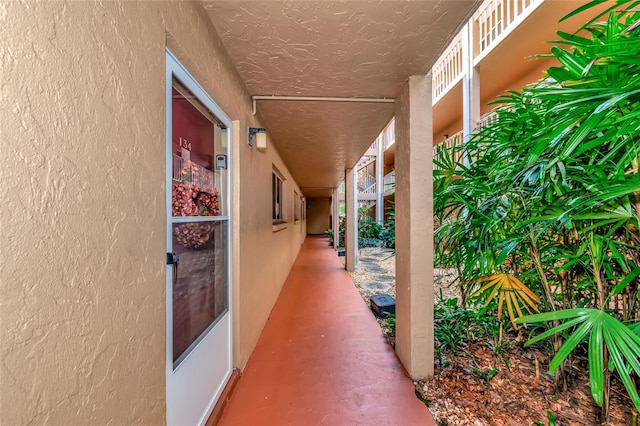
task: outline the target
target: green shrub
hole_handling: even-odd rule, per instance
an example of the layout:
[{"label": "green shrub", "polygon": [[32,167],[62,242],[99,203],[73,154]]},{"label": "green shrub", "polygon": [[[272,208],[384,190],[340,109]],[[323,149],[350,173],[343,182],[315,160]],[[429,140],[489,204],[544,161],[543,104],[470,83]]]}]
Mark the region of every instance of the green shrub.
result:
[{"label": "green shrub", "polygon": [[455,356],[459,352],[460,352],[465,344],[481,339],[492,339],[499,334],[500,328],[500,323],[492,314],[487,312],[487,309],[480,309],[464,308],[459,306],[457,298],[438,300],[434,310],[434,329],[436,344],[436,356],[442,366],[443,359],[443,355],[448,354]]},{"label": "green shrub", "polygon": [[640,318],[640,239],[639,226],[640,204],[640,79],[638,74],[640,51],[640,1],[590,1],[562,19],[589,11],[592,6],[607,6],[587,19],[582,31],[572,35],[559,30],[550,54],[558,64],[547,69],[544,81],[503,95],[496,102],[495,115],[461,146],[438,145],[434,161],[434,213],[440,225],[435,233],[436,265],[458,269],[462,294],[483,296],[487,307],[497,310],[498,320],[506,309],[514,327],[526,323],[543,324],[548,330],[529,340],[529,344],[552,337],[556,353],[550,365],[559,384],[570,365],[566,358],[577,349],[587,351],[591,389],[595,403],[602,408],[602,421],[607,418],[610,375],[615,374],[622,382],[636,410],[640,410],[640,398],[635,381],[640,372],[640,339],[630,326]]},{"label": "green shrub", "polygon": [[325,231],[325,232],[328,238],[330,247],[331,246],[333,246],[334,242],[334,233],[333,229],[329,229]]},{"label": "green shrub", "polygon": [[383,240],[385,244],[385,247],[395,249],[395,211],[389,211],[387,219],[384,225],[379,234],[379,238]]},{"label": "green shrub", "polygon": [[380,239],[380,234],[384,226],[374,221],[369,220],[365,220],[359,222],[358,236],[361,238]]}]

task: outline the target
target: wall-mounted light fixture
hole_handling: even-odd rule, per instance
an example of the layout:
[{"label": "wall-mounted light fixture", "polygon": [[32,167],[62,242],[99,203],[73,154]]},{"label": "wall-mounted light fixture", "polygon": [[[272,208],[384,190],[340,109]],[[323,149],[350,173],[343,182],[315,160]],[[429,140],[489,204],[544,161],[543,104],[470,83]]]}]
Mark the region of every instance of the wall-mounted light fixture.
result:
[{"label": "wall-mounted light fixture", "polygon": [[254,142],[255,140],[255,145],[257,149],[261,150],[265,150],[267,145],[266,129],[262,128],[252,128],[250,127],[248,131],[248,143],[250,146],[254,146]]}]

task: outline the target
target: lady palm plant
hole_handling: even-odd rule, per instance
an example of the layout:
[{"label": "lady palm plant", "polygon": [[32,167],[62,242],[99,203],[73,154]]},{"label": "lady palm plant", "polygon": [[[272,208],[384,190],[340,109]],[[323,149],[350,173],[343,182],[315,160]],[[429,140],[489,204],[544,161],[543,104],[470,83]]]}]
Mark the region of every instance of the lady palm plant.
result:
[{"label": "lady palm plant", "polygon": [[[635,9],[640,2],[615,1],[574,34],[560,33],[550,53],[561,65],[549,69],[545,80],[522,91],[509,93],[497,100],[497,119],[476,132],[464,146],[462,156],[470,161],[446,161],[458,154],[442,152],[434,177],[435,195],[434,210],[442,224],[436,233],[437,261],[459,265],[461,286],[484,297],[487,303],[497,300],[499,317],[505,304],[514,325],[535,322],[551,322],[551,329],[527,342],[531,344],[548,337],[556,335],[556,354],[550,365],[551,370],[558,369],[577,346],[587,346],[591,387],[595,402],[607,413],[609,372],[615,372],[620,378],[636,408],[640,411],[640,399],[631,375],[640,375],[640,340],[637,323],[640,318],[640,235],[638,221],[640,210],[640,176],[637,171],[640,160],[640,13]],[[541,295],[541,303],[546,313],[522,317],[522,309],[537,310],[537,299],[531,295]],[[568,16],[583,13],[602,1],[588,3]],[[570,333],[565,342],[559,338],[560,333]]]}]

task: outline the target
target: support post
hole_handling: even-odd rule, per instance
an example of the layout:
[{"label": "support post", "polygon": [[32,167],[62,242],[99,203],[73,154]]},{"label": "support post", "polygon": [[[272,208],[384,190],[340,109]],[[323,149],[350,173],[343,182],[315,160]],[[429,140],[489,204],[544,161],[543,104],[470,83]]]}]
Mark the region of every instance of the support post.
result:
[{"label": "support post", "polygon": [[384,138],[380,135],[377,141],[376,168],[376,216],[376,220],[378,224],[383,224],[384,220],[384,193],[385,189],[384,184],[384,167],[383,169],[384,158],[383,154],[384,150]]},{"label": "support post", "polygon": [[432,377],[434,373],[434,349],[433,240],[433,196],[432,153],[433,142],[431,72],[425,76],[411,76],[400,92],[396,102],[396,236],[396,351],[401,361],[412,378],[417,379]]},{"label": "support post", "polygon": [[471,20],[463,27],[462,34],[463,77],[462,79],[463,99],[463,140],[466,142],[477,125],[480,118],[480,83],[479,74],[473,63],[473,20]]},{"label": "support post", "polygon": [[334,237],[333,247],[337,250],[338,246],[339,238],[339,202],[340,204],[338,193],[338,189],[334,187],[332,194],[332,226]]},{"label": "support post", "polygon": [[346,171],[345,184],[345,198],[346,210],[345,233],[345,266],[348,272],[354,271],[357,263],[358,241],[357,242],[358,223],[357,200],[358,193],[356,168],[355,167]]}]

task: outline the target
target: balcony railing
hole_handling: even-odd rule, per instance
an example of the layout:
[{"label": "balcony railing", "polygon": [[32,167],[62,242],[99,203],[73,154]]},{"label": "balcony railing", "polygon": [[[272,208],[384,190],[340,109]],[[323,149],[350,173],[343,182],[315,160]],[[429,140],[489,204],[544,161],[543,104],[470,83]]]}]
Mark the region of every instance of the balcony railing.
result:
[{"label": "balcony railing", "polygon": [[461,78],[463,69],[462,40],[462,33],[458,33],[449,46],[438,59],[432,69],[432,97],[434,103],[449,90],[449,88]]},{"label": "balcony railing", "polygon": [[368,149],[369,150],[377,151],[379,142],[379,135],[370,146]]},{"label": "balcony railing", "polygon": [[487,113],[480,118],[477,123],[477,128],[480,128],[497,121],[498,117],[497,111],[493,110]]},{"label": "balcony railing", "polygon": [[[473,46],[469,47],[474,51],[468,53],[473,59],[475,64],[533,12],[544,0],[485,0],[473,15],[470,22],[473,29]],[[456,84],[463,77],[463,38],[467,31],[462,31],[455,36],[447,48],[432,67],[432,98],[434,104]]]},{"label": "balcony railing", "polygon": [[385,129],[384,129],[382,134],[383,146],[383,150],[385,150],[395,143],[395,119],[392,119]]},{"label": "balcony railing", "polygon": [[[455,146],[460,146],[464,144],[464,134],[462,130],[445,139],[442,143],[448,148],[446,152],[451,152],[451,149]],[[483,127],[493,123],[498,120],[498,114],[496,110],[491,110],[480,118],[477,123],[474,133]],[[439,144],[433,147],[433,157],[434,161],[441,160],[439,157],[438,150]],[[458,161],[462,154],[461,150],[456,150],[454,160]],[[434,162],[433,169],[439,169]]]},{"label": "balcony railing", "polygon": [[473,21],[477,43],[474,49],[474,57],[480,56],[486,53],[503,38],[535,9],[544,0],[486,0],[477,10],[472,19]]},{"label": "balcony railing", "polygon": [[[459,146],[463,145],[464,141],[464,135],[463,131],[460,131],[447,138],[442,142],[447,148],[447,152],[451,152],[451,149],[455,146]],[[433,156],[434,162],[433,166],[434,170],[440,169],[435,163],[435,161],[443,161],[439,156],[438,146],[434,146],[433,151]],[[453,160],[458,161],[461,155],[461,150],[456,150]]]},{"label": "balcony railing", "polygon": [[389,195],[394,193],[395,191],[395,170],[390,172],[386,175],[383,177],[384,187],[383,195]]},{"label": "balcony railing", "polygon": [[358,171],[358,189],[360,193],[376,193],[376,181],[375,177],[371,175],[364,170]]}]

